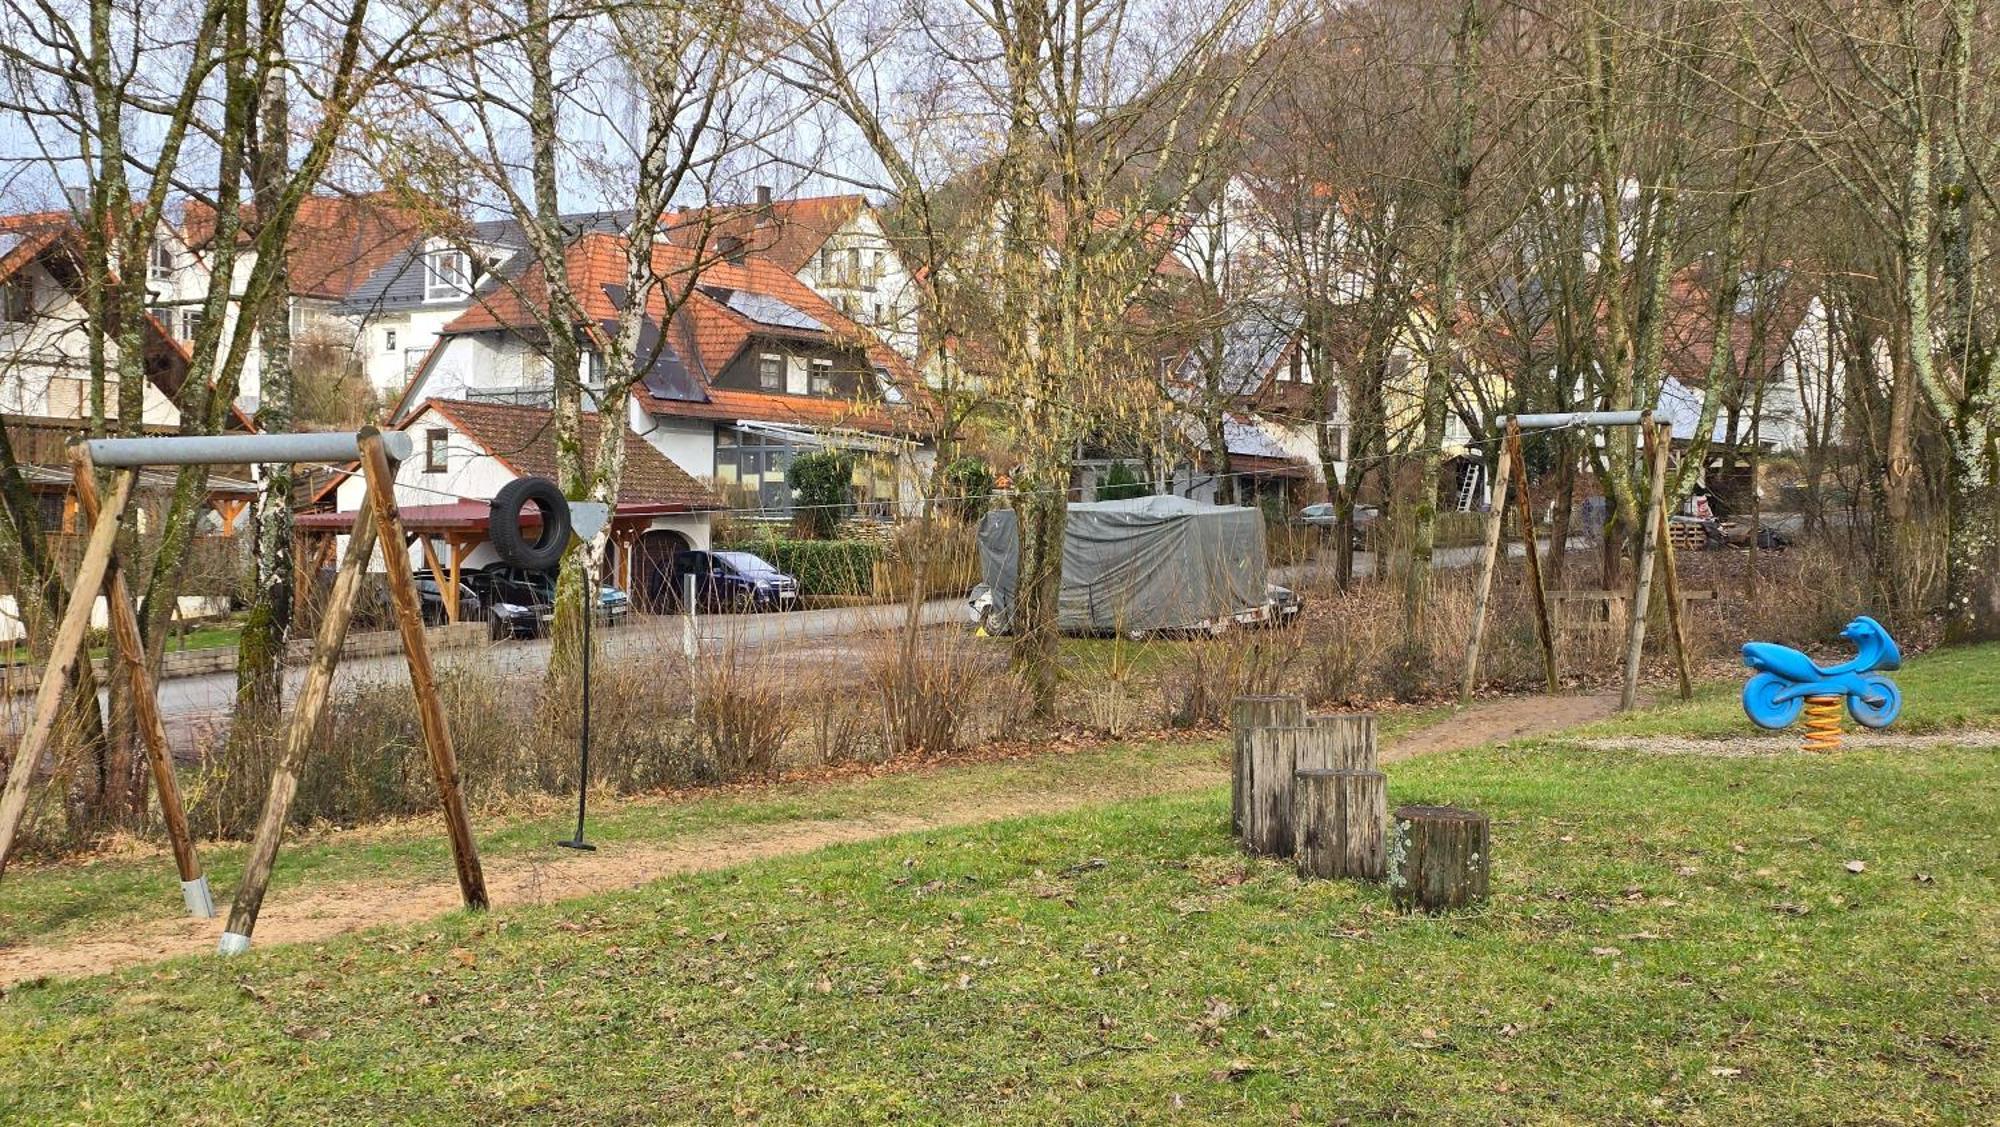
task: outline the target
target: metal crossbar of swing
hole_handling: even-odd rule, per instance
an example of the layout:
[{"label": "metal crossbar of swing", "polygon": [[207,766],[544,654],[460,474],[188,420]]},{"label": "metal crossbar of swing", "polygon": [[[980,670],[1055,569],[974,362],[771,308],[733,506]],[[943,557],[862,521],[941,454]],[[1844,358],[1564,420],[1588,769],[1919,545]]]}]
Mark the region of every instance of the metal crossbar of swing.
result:
[{"label": "metal crossbar of swing", "polygon": [[1524,431],[1591,426],[1611,427],[1622,426],[1639,426],[1651,412],[1633,410],[1629,411],[1603,411],[1556,413],[1536,413],[1494,416],[1495,426],[1503,429],[1511,423]]},{"label": "metal crossbar of swing", "polygon": [[[242,464],[358,461],[362,458],[361,435],[357,431],[291,434],[259,434],[91,439],[84,444],[94,465],[106,468],[133,468],[156,465]],[[393,431],[379,434],[384,453],[392,463],[407,460],[413,449],[413,439],[407,432]]]}]

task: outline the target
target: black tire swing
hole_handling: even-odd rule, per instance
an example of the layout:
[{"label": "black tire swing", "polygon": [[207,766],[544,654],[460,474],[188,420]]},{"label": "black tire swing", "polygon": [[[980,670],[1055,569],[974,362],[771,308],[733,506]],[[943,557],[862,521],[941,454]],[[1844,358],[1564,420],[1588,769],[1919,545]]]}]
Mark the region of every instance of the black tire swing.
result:
[{"label": "black tire swing", "polygon": [[[568,500],[555,482],[540,477],[521,477],[507,482],[491,500],[488,540],[503,561],[528,570],[542,572],[556,570],[569,545],[572,533],[572,519]],[[541,515],[539,533],[531,542],[525,535],[521,520],[524,509],[530,504],[536,506]]]}]

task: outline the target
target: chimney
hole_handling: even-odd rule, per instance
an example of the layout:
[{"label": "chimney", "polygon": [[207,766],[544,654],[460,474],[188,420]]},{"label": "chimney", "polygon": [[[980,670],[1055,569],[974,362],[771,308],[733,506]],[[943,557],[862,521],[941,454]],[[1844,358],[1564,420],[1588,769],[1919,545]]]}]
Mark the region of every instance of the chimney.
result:
[{"label": "chimney", "polygon": [[755,190],[756,203],[759,208],[768,210],[771,206],[773,188],[768,185],[758,185]]},{"label": "chimney", "polygon": [[717,239],[716,245],[718,251],[725,260],[734,265],[742,265],[745,260],[745,244],[743,239],[735,235],[725,234]]}]

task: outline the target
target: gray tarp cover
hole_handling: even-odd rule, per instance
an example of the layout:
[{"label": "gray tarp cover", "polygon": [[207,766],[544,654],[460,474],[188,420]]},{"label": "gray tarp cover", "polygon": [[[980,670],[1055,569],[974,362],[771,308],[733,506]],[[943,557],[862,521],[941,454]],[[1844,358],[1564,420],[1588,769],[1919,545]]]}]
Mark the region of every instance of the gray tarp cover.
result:
[{"label": "gray tarp cover", "polygon": [[[1254,508],[1219,506],[1172,496],[1152,496],[1134,499],[1070,504],[1068,511],[1058,623],[1065,630],[1122,631],[1185,628],[1263,604],[1266,564],[1262,513]],[[1003,509],[988,513],[978,533],[983,581],[992,589],[1003,620],[1013,602],[1020,564],[1016,513]]]}]

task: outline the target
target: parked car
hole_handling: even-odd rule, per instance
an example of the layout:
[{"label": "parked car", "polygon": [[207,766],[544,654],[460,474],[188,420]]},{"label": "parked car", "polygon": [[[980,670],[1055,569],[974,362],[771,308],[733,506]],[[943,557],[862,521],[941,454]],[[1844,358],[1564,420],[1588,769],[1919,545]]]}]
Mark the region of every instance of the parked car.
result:
[{"label": "parked car", "polygon": [[[428,568],[415,570],[413,576],[420,601],[423,620],[427,626],[442,626],[451,620],[446,611],[445,598],[442,585]],[[459,591],[457,622],[478,622],[485,617],[485,607],[480,595],[462,580]]]},{"label": "parked car", "polygon": [[[510,565],[495,564],[466,574],[461,583],[471,585],[488,607],[492,638],[537,636],[545,631],[552,620],[557,580],[555,573],[530,570]],[[632,613],[632,603],[628,594],[615,586],[599,585],[598,622],[616,626]]]},{"label": "parked car", "polygon": [[[1328,530],[1333,529],[1337,524],[1335,509],[1331,502],[1320,502],[1304,506],[1295,516],[1296,523]],[[1358,504],[1354,508],[1354,549],[1366,550],[1366,537],[1380,519],[1381,513],[1379,506]]]},{"label": "parked car", "polygon": [[667,600],[677,605],[685,592],[688,575],[694,578],[696,606],[709,611],[757,611],[794,609],[799,601],[799,582],[755,554],[738,550],[706,551],[683,551],[676,556],[670,578],[672,588]]}]

